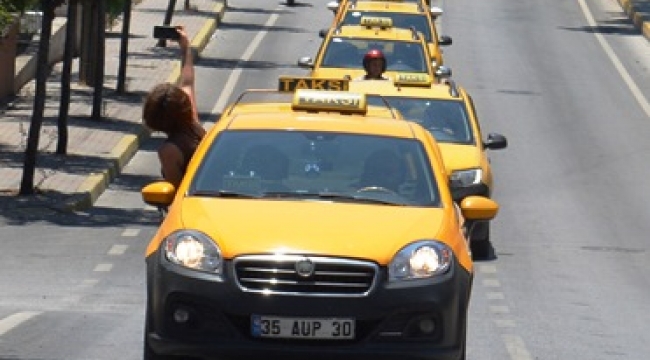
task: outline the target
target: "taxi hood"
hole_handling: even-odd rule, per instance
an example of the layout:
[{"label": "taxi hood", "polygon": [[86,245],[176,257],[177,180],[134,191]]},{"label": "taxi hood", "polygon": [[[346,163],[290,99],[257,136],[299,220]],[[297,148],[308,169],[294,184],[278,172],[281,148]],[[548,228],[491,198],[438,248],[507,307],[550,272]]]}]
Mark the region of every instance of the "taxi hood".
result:
[{"label": "taxi hood", "polygon": [[212,238],[219,246],[225,258],[229,259],[242,254],[276,253],[297,254],[313,254],[371,259],[381,264],[387,264],[398,250],[414,240],[435,238],[440,230],[445,210],[441,208],[331,202],[327,201],[284,199],[228,199],[191,197],[183,199],[181,207],[181,217],[184,228],[200,230]]},{"label": "taxi hood", "polygon": [[450,174],[454,171],[462,169],[467,169],[479,167],[481,162],[481,149],[473,144],[459,144],[438,142],[439,147],[448,173]]}]

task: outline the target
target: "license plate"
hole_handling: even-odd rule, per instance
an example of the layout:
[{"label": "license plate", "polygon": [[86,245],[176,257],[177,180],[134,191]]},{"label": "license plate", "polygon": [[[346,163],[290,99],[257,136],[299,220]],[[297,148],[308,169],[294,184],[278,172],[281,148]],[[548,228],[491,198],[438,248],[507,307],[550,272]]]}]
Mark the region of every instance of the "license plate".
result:
[{"label": "license plate", "polygon": [[355,330],[355,320],[348,318],[300,318],[253,315],[251,319],[251,327],[252,335],[256,337],[275,338],[316,339],[353,339]]}]

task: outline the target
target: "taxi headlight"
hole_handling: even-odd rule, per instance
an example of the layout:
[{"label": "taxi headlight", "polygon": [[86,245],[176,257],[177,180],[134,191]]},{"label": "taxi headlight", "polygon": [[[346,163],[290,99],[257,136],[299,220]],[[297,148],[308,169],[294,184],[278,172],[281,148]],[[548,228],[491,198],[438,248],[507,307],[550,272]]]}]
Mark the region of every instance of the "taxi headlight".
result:
[{"label": "taxi headlight", "polygon": [[474,185],[480,184],[482,180],[482,169],[478,168],[474,168],[476,169],[471,169],[455,171],[451,173],[450,179],[452,187],[466,187]]},{"label": "taxi headlight", "polygon": [[220,274],[222,273],[223,259],[219,248],[209,237],[204,234],[197,231],[183,230],[174,233],[167,237],[163,244],[163,252],[166,259],[173,263],[190,269]]},{"label": "taxi headlight", "polygon": [[429,278],[446,273],[450,269],[453,256],[451,248],[445,244],[437,241],[419,241],[408,245],[400,250],[389,264],[389,277],[390,281],[396,281],[414,279]]}]

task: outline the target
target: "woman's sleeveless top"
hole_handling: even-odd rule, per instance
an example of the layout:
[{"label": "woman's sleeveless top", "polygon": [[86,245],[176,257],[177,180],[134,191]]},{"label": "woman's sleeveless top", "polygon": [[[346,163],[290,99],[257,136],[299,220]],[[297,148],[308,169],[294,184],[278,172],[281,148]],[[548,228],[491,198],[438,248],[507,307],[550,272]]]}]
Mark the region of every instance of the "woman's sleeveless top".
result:
[{"label": "woman's sleeveless top", "polygon": [[193,123],[186,131],[170,134],[166,140],[166,141],[175,145],[179,148],[183,156],[183,171],[184,173],[198,145],[205,134],[205,130],[199,123]]}]

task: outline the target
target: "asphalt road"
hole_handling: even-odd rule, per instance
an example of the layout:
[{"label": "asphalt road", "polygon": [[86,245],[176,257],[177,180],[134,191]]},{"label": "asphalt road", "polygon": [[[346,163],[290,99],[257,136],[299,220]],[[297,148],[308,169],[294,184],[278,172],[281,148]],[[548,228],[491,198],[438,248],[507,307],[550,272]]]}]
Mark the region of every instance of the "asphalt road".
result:
[{"label": "asphalt road", "polygon": [[[484,132],[495,131],[508,136],[509,148],[492,154],[497,187],[495,197],[503,208],[493,224],[494,259],[479,262],[470,312],[468,360],[645,359],[650,350],[647,340],[650,318],[650,254],[647,235],[650,231],[650,192],[648,164],[650,117],[646,105],[650,95],[650,45],[624,19],[615,0],[580,1],[542,2],[534,0],[501,0],[483,1],[455,0],[434,2],[445,8],[440,33],[451,35],[455,44],[445,49],[446,63],[453,68],[455,78],[473,94]],[[141,358],[144,302],[144,248],[158,225],[156,211],[143,205],[138,190],[159,173],[155,150],[160,138],[153,138],[145,144],[121,175],[89,212],[70,215],[44,209],[15,224],[0,217],[2,252],[0,266],[0,359],[25,360],[104,360]],[[275,88],[278,75],[305,73],[294,65],[301,55],[314,55],[319,44],[318,29],[329,26],[331,15],[325,8],[326,0],[310,0],[290,10],[277,1],[229,0],[230,11],[197,66],[199,105],[203,120],[209,122],[244,88]]]}]

